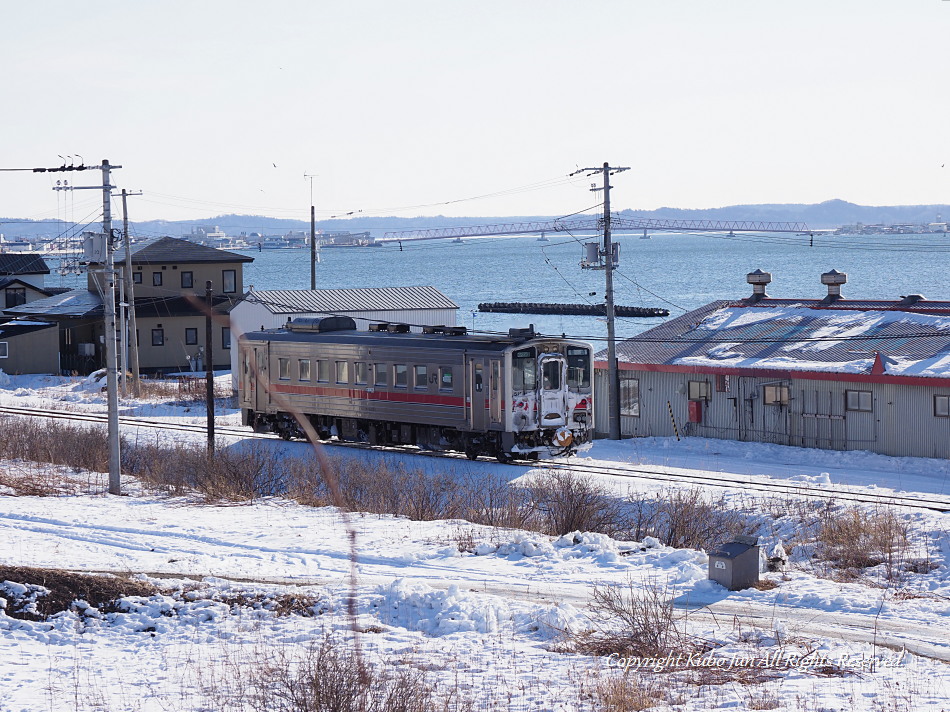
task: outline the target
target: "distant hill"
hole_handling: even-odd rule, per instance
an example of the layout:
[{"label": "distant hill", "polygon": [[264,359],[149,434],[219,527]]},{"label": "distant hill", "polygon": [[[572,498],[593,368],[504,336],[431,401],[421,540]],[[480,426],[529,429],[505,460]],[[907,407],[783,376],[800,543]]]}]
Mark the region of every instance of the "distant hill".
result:
[{"label": "distant hill", "polygon": [[[877,224],[928,223],[936,221],[939,214],[943,220],[950,219],[950,205],[863,206],[835,199],[816,204],[773,204],[739,205],[702,209],[675,208],[665,207],[653,210],[626,209],[619,212],[620,216],[668,219],[702,219],[787,222],[803,222],[814,228],[833,228],[853,223]],[[292,230],[309,232],[309,221],[231,214],[190,221],[170,221],[160,220],[131,222],[133,233],[139,236],[185,236],[198,226],[217,226],[229,235],[238,236],[242,233],[281,234]],[[430,216],[409,218],[393,217],[359,217],[317,221],[317,229],[325,231],[371,232],[376,238],[389,231],[471,226],[500,223],[548,220],[556,216],[502,216],[460,217]],[[25,221],[20,219],[0,217],[0,232],[8,238],[59,235],[63,229],[62,223],[55,221]]]}]

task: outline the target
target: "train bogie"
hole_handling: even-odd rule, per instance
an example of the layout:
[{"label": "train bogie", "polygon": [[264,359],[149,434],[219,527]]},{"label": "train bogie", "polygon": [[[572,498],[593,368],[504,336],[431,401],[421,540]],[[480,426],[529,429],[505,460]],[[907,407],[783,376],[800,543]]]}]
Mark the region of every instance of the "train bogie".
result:
[{"label": "train bogie", "polygon": [[433,327],[421,335],[393,325],[368,332],[356,331],[352,318],[334,317],[322,320],[304,319],[289,323],[285,328],[242,335],[239,344],[239,395],[243,421],[258,430],[275,432],[286,438],[334,438],[380,445],[407,444],[430,450],[456,450],[473,457],[490,454],[504,461],[513,457],[536,458],[570,453],[591,439],[593,431],[591,389],[592,350],[589,344],[567,339],[539,337],[530,330],[512,330],[508,337],[475,336],[465,333],[464,327]]}]

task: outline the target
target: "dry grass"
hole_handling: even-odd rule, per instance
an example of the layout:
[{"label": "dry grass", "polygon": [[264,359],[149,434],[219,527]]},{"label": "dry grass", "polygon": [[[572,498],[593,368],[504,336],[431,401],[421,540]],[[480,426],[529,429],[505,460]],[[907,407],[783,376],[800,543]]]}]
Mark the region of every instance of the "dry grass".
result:
[{"label": "dry grass", "polygon": [[62,611],[70,610],[76,601],[83,601],[104,612],[117,610],[114,605],[118,599],[129,596],[149,596],[157,593],[156,587],[148,583],[118,576],[75,573],[61,570],[14,566],[0,566],[0,588],[6,582],[23,585],[28,589],[26,595],[18,596],[7,589],[4,597],[8,599],[7,616],[31,620],[43,620]]},{"label": "dry grass", "polygon": [[909,527],[892,509],[882,508],[871,510],[857,507],[837,508],[828,506],[821,514],[816,533],[815,555],[819,560],[828,562],[846,576],[851,572],[856,576],[863,569],[885,564],[887,578],[895,578],[901,570],[909,548]]}]

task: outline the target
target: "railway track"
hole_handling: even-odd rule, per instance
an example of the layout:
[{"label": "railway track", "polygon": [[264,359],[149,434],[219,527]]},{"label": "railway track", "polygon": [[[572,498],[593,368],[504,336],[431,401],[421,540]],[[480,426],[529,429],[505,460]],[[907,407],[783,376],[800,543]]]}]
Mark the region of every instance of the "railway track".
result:
[{"label": "railway track", "polygon": [[[512,462],[512,466],[534,468],[657,483],[738,489],[752,493],[882,505],[950,513],[950,497],[859,491],[844,485],[834,485],[833,489],[804,484],[775,481],[758,481],[749,476],[723,473],[718,475],[696,471],[625,466],[623,467],[589,463],[577,460],[570,460]],[[105,424],[108,417],[102,414],[23,407],[0,406],[0,415],[6,415]],[[375,446],[362,443],[333,441],[321,443],[326,446],[433,457],[465,461],[466,457],[463,453],[426,451],[406,446]],[[119,421],[121,426],[205,434],[206,425],[175,423],[142,417],[120,416]],[[246,427],[215,426],[216,435],[249,439],[278,440],[278,435],[257,433]]]}]

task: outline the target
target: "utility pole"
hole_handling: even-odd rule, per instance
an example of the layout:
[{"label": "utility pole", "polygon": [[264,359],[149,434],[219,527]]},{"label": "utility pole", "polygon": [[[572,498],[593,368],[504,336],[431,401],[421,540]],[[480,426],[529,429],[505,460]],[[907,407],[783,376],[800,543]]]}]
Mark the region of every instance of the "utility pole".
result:
[{"label": "utility pole", "polygon": [[313,179],[316,175],[304,173],[304,177],[310,181],[310,262],[310,290],[316,290],[316,264],[318,261],[318,252],[316,242],[315,219],[315,210],[313,198]]},{"label": "utility pole", "polygon": [[607,323],[608,396],[608,437],[613,440],[621,440],[620,413],[619,372],[616,355],[615,318],[613,283],[614,256],[611,233],[610,192],[609,175],[630,169],[628,167],[611,167],[606,161],[601,168],[590,168],[580,169],[570,175],[590,170],[590,175],[602,174],[603,188],[592,187],[591,192],[604,191],[603,237],[603,255],[605,259],[605,307]]},{"label": "utility pole", "polygon": [[129,193],[123,188],[122,193],[123,221],[123,233],[125,253],[125,290],[124,297],[128,307],[128,324],[123,326],[123,333],[127,335],[128,347],[130,359],[125,367],[131,371],[132,395],[137,398],[140,392],[139,357],[139,350],[134,299],[134,289],[130,240],[128,225],[127,195],[141,195],[141,193]]},{"label": "utility pole", "polygon": [[103,181],[103,230],[106,242],[106,263],[104,292],[105,304],[105,335],[107,382],[109,460],[109,494],[121,495],[121,474],[119,436],[116,336],[115,272],[111,212],[111,169],[122,166],[110,166],[109,160],[103,160],[101,166]]},{"label": "utility pole", "polygon": [[213,345],[213,335],[212,316],[213,302],[212,281],[208,280],[206,284],[205,356],[206,374],[206,399],[207,421],[207,447],[209,456],[214,453],[215,447],[214,416],[215,416],[214,401]]}]

